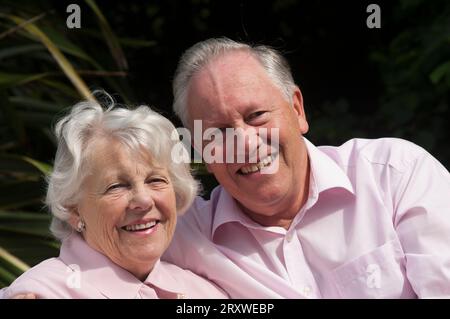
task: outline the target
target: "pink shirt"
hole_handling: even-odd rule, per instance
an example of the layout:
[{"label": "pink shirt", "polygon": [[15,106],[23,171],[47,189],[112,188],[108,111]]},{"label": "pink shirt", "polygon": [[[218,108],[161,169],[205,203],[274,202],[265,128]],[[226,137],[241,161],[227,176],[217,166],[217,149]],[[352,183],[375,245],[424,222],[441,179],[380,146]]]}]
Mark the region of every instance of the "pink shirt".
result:
[{"label": "pink shirt", "polygon": [[32,268],[23,274],[6,289],[0,292],[4,292],[2,298],[11,298],[17,294],[28,293],[34,293],[39,298],[108,298],[116,299],[172,298],[227,298],[226,294],[208,281],[188,271],[168,263],[158,261],[146,280],[142,282],[126,270],[112,262],[109,258],[93,249],[77,234],[73,235],[63,242],[59,257],[46,260]]},{"label": "pink shirt", "polygon": [[381,298],[450,297],[450,177],[448,171],[425,150],[405,140],[387,138],[374,140],[353,139],[339,147],[316,147],[305,139],[311,164],[309,199],[296,216],[288,230],[280,227],[264,227],[252,221],[242,213],[231,196],[220,186],[214,190],[209,201],[198,198],[190,210],[178,222],[176,234],[169,249],[163,258],[208,278],[223,288],[234,298]]}]

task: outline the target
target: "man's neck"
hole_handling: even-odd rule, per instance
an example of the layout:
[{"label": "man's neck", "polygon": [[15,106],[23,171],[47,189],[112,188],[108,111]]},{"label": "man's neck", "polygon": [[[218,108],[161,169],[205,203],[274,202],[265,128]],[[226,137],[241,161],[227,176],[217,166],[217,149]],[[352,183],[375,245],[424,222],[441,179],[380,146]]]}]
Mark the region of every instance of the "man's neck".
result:
[{"label": "man's neck", "polygon": [[284,227],[287,231],[295,218],[307,201],[309,196],[310,176],[310,165],[308,157],[306,168],[304,171],[304,175],[300,177],[302,181],[301,188],[298,194],[293,194],[292,198],[284,198],[283,204],[273,208],[272,213],[274,210],[278,213],[267,215],[253,212],[239,203],[238,204],[244,213],[255,222],[266,227]]}]

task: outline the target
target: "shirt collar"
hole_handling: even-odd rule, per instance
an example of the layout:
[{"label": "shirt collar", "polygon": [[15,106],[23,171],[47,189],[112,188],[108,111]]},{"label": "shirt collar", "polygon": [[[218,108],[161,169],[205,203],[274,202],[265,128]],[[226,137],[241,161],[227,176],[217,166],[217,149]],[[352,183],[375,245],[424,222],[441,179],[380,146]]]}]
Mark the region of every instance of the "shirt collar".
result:
[{"label": "shirt collar", "polygon": [[117,299],[131,299],[139,297],[138,293],[144,283],[158,290],[163,292],[165,297],[170,298],[177,298],[182,283],[177,283],[175,279],[168,271],[166,265],[158,260],[146,280],[142,282],[129,272],[116,264],[104,255],[90,247],[82,237],[78,233],[74,233],[62,242],[59,258],[74,271],[80,271],[81,280],[81,284],[86,283],[98,289],[104,295],[108,298]]},{"label": "shirt collar", "polygon": [[[344,189],[353,194],[354,194],[353,186],[344,171],[329,157],[310,142],[305,137],[301,137],[304,139],[310,161],[310,186],[309,197],[315,197],[315,203],[320,193],[329,189],[336,188]],[[214,192],[212,197],[215,195],[219,197],[215,209],[215,216],[213,222],[212,237],[218,228],[226,223],[237,222],[242,224],[248,228],[263,229],[279,233],[283,231],[278,227],[264,227],[255,222],[245,215],[237,204],[235,199],[220,185]],[[309,199],[305,206],[311,207],[313,204]]]},{"label": "shirt collar", "polygon": [[307,149],[310,162],[310,173],[312,178],[313,184],[310,181],[310,188],[315,189],[319,193],[334,188],[340,188],[345,189],[354,195],[353,187],[348,177],[342,169],[336,162],[310,142],[310,141],[303,137]]}]

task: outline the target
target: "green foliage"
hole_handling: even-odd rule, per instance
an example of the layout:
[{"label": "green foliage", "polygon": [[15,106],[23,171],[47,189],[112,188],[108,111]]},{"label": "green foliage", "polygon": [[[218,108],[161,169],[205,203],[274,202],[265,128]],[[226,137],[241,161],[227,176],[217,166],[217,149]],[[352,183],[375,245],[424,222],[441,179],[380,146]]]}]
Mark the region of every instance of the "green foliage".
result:
[{"label": "green foliage", "polygon": [[395,22],[402,26],[401,30],[385,49],[373,52],[371,57],[378,65],[385,88],[384,93],[381,98],[381,108],[375,120],[379,125],[383,125],[393,131],[394,135],[416,140],[415,142],[436,154],[448,164],[450,160],[449,148],[442,146],[448,143],[449,134],[448,123],[450,116],[449,102],[450,80],[450,7],[442,1],[418,1],[401,1],[394,12],[396,17]]},{"label": "green foliage", "polygon": [[[51,126],[64,111],[65,107],[83,99],[91,99],[90,90],[83,77],[90,76],[90,84],[113,92],[117,92],[126,100],[130,95],[126,85],[120,77],[126,76],[127,61],[123,52],[121,40],[117,38],[108,22],[93,0],[86,0],[87,8],[92,9],[92,15],[98,22],[100,33],[95,29],[84,29],[85,34],[96,35],[80,37],[78,32],[67,33],[64,17],[59,16],[47,5],[30,1],[2,3],[0,9],[0,97],[2,104],[0,115],[0,279],[0,287],[7,285],[30,266],[52,256],[57,256],[59,245],[48,232],[50,216],[43,207],[43,200],[45,193],[45,177],[51,170],[51,160],[54,155],[54,142],[51,132]],[[97,45],[100,39],[106,44],[103,50],[96,50],[94,55],[89,50]],[[132,46],[137,47],[149,44],[128,39]]]}]

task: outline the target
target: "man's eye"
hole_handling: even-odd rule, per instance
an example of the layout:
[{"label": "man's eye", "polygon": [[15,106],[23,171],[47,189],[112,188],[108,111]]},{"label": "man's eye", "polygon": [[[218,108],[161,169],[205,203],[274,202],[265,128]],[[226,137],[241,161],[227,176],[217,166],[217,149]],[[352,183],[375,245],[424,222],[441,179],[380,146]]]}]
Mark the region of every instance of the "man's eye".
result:
[{"label": "man's eye", "polygon": [[255,112],[251,114],[247,117],[247,122],[254,120],[259,118],[267,113],[266,111],[258,111],[256,112]]}]

